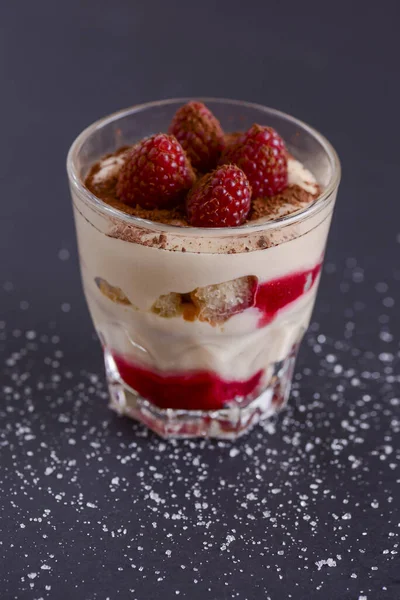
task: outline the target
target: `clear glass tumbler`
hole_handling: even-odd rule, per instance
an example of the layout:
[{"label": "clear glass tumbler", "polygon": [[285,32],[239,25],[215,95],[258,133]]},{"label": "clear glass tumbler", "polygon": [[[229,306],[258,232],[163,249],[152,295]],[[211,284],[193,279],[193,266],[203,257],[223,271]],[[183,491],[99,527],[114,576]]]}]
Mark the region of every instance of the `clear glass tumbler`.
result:
[{"label": "clear glass tumbler", "polygon": [[248,224],[235,228],[201,229],[160,224],[128,215],[102,202],[85,187],[84,179],[91,165],[103,156],[152,134],[166,131],[177,108],[190,99],[176,99],[139,105],[106,117],[84,130],[74,142],[69,152],[67,166],[73,202],[83,285],[89,308],[104,351],[106,373],[112,408],[142,422],[164,437],[213,437],[234,439],[259,421],[277,412],[288,400],[296,356],[302,338],[308,326],[316,295],[326,242],[340,178],[340,166],[336,153],[327,140],[311,127],[285,114],[259,105],[229,100],[203,99],[220,121],[225,132],[244,131],[254,123],[272,126],[285,139],[289,152],[314,174],[322,189],[322,195],[307,208],[267,223]]}]

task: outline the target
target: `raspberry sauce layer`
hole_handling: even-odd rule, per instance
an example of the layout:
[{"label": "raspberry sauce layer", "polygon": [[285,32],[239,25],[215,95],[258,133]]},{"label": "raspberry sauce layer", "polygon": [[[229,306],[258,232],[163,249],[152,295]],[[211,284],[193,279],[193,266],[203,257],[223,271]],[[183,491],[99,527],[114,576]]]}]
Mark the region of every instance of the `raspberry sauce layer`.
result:
[{"label": "raspberry sauce layer", "polygon": [[252,394],[260,383],[262,371],[258,372],[246,381],[227,381],[212,372],[203,371],[178,374],[160,374],[135,365],[125,357],[112,354],[122,380],[142,396],[161,408],[167,408],[191,410],[213,410],[222,408],[236,398],[245,398]]},{"label": "raspberry sauce layer", "polygon": [[296,300],[302,295],[310,290],[314,284],[321,270],[322,263],[320,263],[312,269],[294,273],[278,278],[271,280],[260,285],[257,290],[254,306],[258,308],[262,313],[259,323],[259,327],[263,327],[272,321],[276,316],[279,311]]}]

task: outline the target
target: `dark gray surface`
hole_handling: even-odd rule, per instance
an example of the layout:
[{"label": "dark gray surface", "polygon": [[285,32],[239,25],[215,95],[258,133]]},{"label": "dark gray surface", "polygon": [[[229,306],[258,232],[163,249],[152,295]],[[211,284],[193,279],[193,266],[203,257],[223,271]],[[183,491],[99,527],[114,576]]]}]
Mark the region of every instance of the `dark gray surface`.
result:
[{"label": "dark gray surface", "polygon": [[[396,132],[399,105],[397,1],[387,1],[370,9],[365,2],[141,2],[54,2],[3,2],[0,17],[1,105],[0,348],[5,366],[2,375],[0,498],[0,597],[6,599],[205,598],[209,599],[302,598],[392,600],[400,597],[398,569],[399,441],[399,261],[398,142]],[[68,145],[83,127],[105,114],[137,102],[184,95],[214,95],[255,101],[285,110],[319,128],[338,149],[344,171],[313,328],[302,349],[291,410],[279,418],[275,431],[258,429],[235,447],[229,444],[187,443],[166,444],[107,411],[100,353],[81,293],[72,218],[64,165]],[[332,558],[336,567],[318,562]]]}]

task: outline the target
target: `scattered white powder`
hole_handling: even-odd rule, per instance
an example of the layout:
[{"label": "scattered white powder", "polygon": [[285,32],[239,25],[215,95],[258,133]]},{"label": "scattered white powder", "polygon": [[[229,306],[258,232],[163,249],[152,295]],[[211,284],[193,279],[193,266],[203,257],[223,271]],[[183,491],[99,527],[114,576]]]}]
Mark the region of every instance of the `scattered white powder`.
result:
[{"label": "scattered white powder", "polygon": [[[15,298],[15,313],[21,317],[17,328],[0,319],[0,354],[2,369],[0,420],[0,442],[3,476],[0,486],[0,507],[5,515],[0,550],[13,559],[3,564],[4,589],[18,590],[21,597],[46,598],[71,583],[65,565],[76,566],[76,587],[80,584],[82,556],[75,550],[83,539],[90,562],[94,557],[113,578],[114,594],[104,588],[103,598],[128,597],[138,600],[154,586],[161,598],[176,593],[220,597],[223,588],[227,598],[236,598],[235,576],[246,582],[247,596],[275,600],[270,589],[286,579],[285,570],[290,563],[295,583],[296,573],[308,575],[305,594],[335,597],[335,580],[347,581],[351,597],[367,600],[392,593],[387,574],[398,560],[400,524],[396,512],[396,482],[400,482],[399,470],[400,398],[400,358],[394,312],[398,306],[400,273],[377,284],[367,279],[368,268],[352,257],[342,266],[327,262],[324,275],[327,291],[321,296],[317,315],[334,311],[338,319],[325,317],[323,329],[316,318],[307,334],[295,375],[290,406],[277,418],[260,425],[238,442],[194,440],[168,441],[159,439],[137,423],[118,418],[107,409],[108,398],[96,339],[74,344],[76,327],[73,309],[62,314],[59,305],[75,306],[75,297],[64,297],[54,309],[56,321],[33,328],[31,301]],[[251,576],[253,564],[262,564],[266,574],[265,581]],[[16,294],[17,285],[0,283],[0,294]],[[68,260],[69,254],[59,252],[59,260]],[[366,344],[365,322],[371,330]]]},{"label": "scattered white powder", "polygon": [[324,559],[316,562],[317,563],[315,563],[319,571],[323,566],[333,567],[336,567],[337,564],[335,560],[331,558],[329,558],[325,560]]}]

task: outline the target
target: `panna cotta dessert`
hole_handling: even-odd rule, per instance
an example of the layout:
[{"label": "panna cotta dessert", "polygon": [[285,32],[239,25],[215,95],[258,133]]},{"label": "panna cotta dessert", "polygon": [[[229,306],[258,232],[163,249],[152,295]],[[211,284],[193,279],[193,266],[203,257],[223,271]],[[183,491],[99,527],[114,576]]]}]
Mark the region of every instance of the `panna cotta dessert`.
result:
[{"label": "panna cotta dessert", "polygon": [[83,284],[89,308],[104,351],[112,407],[120,413],[140,420],[162,436],[191,437],[201,436],[235,438],[262,419],[271,416],[287,402],[298,347],[311,318],[339,179],[339,164],[333,148],[319,133],[289,116],[255,105],[225,100],[187,101],[171,100],[134,107],[93,124],[78,137],[70,150],[68,162]]}]

